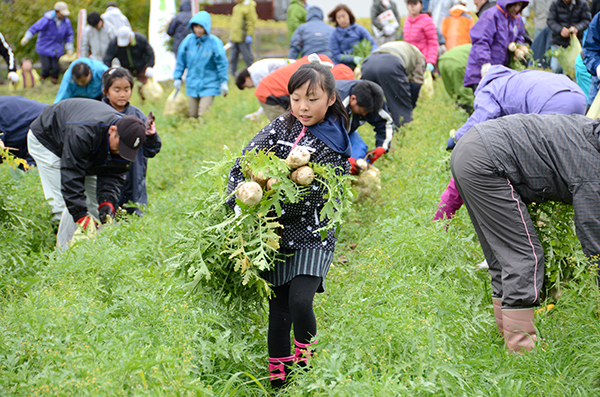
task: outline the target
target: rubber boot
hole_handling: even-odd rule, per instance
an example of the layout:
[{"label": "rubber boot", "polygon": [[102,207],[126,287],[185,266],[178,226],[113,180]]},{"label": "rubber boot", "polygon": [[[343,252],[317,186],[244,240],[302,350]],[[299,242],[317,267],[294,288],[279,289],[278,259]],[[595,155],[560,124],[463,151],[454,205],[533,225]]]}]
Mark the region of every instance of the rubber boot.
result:
[{"label": "rubber boot", "polygon": [[529,308],[527,309],[502,309],[502,321],[504,329],[504,337],[506,345],[509,351],[513,353],[519,353],[523,350],[531,351],[535,346],[535,340],[537,340],[536,330],[534,326],[534,308]]},{"label": "rubber boot", "polygon": [[308,359],[313,356],[313,351],[310,349],[311,343],[303,343],[299,342],[294,338],[295,346],[295,353],[294,360],[296,364],[303,368],[308,368]]},{"label": "rubber boot", "polygon": [[288,380],[287,377],[291,371],[291,368],[294,363],[295,356],[287,356],[289,357],[277,358],[269,358],[269,363],[268,367],[270,378],[271,386],[276,389],[280,388],[286,385]]},{"label": "rubber boot", "polygon": [[503,335],[503,330],[504,330],[503,326],[502,309],[501,311],[502,305],[502,299],[500,298],[492,298],[493,304],[493,309],[496,323],[498,332]]}]

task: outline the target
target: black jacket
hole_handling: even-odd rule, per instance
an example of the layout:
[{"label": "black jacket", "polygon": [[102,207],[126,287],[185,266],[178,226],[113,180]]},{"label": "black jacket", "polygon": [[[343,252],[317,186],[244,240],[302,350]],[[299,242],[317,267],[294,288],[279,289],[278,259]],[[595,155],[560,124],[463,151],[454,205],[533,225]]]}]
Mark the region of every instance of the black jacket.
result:
[{"label": "black jacket", "polygon": [[104,57],[104,62],[106,66],[111,67],[112,61],[115,57],[119,59],[121,66],[131,71],[134,76],[145,70],[146,67],[153,67],[155,64],[155,56],[153,50],[145,36],[137,32],[134,32],[135,38],[135,45],[130,45],[126,47],[119,47],[117,44],[117,38],[113,38],[110,42]]},{"label": "black jacket", "polygon": [[587,28],[591,21],[591,14],[589,6],[585,0],[572,0],[571,5],[567,5],[563,0],[556,0],[550,7],[548,12],[547,23],[552,32],[552,39],[551,44],[566,47],[570,45],[570,37],[563,38],[560,34],[563,27],[570,28],[572,25],[578,29],[578,37],[581,42],[583,37],[583,33]]},{"label": "black jacket", "polygon": [[40,116],[31,123],[31,130],[41,144],[61,159],[61,191],[67,207],[75,221],[87,215],[85,188],[85,175],[97,175],[97,195],[98,203],[111,202],[116,209],[121,188],[125,180],[125,173],[129,170],[130,162],[116,155],[111,154],[109,148],[108,129],[122,117],[115,109],[101,102],[89,99],[74,98],[46,107]]},{"label": "black jacket", "polygon": [[2,34],[0,32],[0,55],[6,60],[8,67],[8,72],[15,72],[17,68],[16,66],[16,62],[14,54],[12,50]]}]

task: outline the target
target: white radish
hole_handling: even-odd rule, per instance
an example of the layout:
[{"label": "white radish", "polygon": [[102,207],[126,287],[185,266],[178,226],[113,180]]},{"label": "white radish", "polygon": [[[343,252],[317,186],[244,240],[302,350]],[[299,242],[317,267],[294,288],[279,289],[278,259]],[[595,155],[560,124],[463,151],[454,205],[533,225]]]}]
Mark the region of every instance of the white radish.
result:
[{"label": "white radish", "polygon": [[266,186],[266,190],[269,191],[273,189],[273,185],[280,182],[281,181],[275,178],[269,178],[267,181]]},{"label": "white radish", "polygon": [[508,49],[509,51],[514,52],[517,50],[517,47],[515,42],[511,42],[510,44],[509,42]]},{"label": "white radish", "polygon": [[306,165],[310,160],[310,154],[306,148],[301,147],[297,146],[292,150],[288,156],[285,161],[288,166],[292,169],[295,169]]},{"label": "white radish", "polygon": [[300,185],[305,186],[311,184],[315,177],[314,171],[311,167],[307,166],[302,166],[294,171],[291,175],[291,180]]},{"label": "white radish", "polygon": [[368,168],[368,164],[369,165],[367,161],[363,159],[359,159],[357,160],[356,161],[356,165],[358,168],[360,172],[364,171]]},{"label": "white radish", "polygon": [[245,204],[249,206],[253,206],[257,204],[261,201],[263,194],[261,186],[255,182],[245,182],[239,186],[236,194],[240,201]]},{"label": "white radish", "polygon": [[257,171],[259,172],[255,173],[251,171],[251,173],[250,171],[252,181],[253,181],[257,183],[262,186],[260,187],[265,187],[269,177],[266,177],[262,171]]}]

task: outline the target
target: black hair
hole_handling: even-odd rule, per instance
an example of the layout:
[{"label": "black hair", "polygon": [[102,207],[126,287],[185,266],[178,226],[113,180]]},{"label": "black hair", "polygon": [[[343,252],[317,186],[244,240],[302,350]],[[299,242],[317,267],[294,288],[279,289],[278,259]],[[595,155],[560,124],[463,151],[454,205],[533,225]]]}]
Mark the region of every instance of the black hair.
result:
[{"label": "black hair", "polygon": [[422,5],[422,0],[406,0],[406,4],[408,5],[409,4],[416,4],[421,3]]},{"label": "black hair", "polygon": [[118,4],[115,2],[109,2],[106,6],[106,8],[110,7],[114,7],[119,8]]},{"label": "black hair", "polygon": [[250,75],[247,67],[241,71],[239,73],[236,77],[236,81],[235,82],[238,89],[242,90],[245,88],[244,85],[246,78],[251,76]]},{"label": "black hair", "polygon": [[101,17],[99,13],[97,12],[92,12],[88,14],[87,18],[87,22],[90,26],[95,27],[96,27],[101,20]]},{"label": "black hair", "polygon": [[73,67],[71,72],[74,80],[79,80],[80,78],[89,76],[91,72],[91,69],[89,65],[83,62],[77,62]]},{"label": "black hair", "polygon": [[292,95],[294,91],[309,81],[307,93],[313,92],[316,86],[321,87],[330,98],[335,95],[336,99],[334,103],[328,107],[325,117],[333,116],[337,119],[341,119],[346,128],[349,128],[349,117],[336,90],[336,86],[335,79],[329,68],[323,65],[309,63],[301,66],[291,77],[288,83],[288,92]]},{"label": "black hair", "polygon": [[364,108],[367,113],[378,112],[383,107],[384,99],[384,93],[381,87],[377,84],[371,81],[361,80],[352,88],[352,95],[356,95],[357,105]]},{"label": "black hair", "polygon": [[339,26],[337,22],[336,17],[338,12],[343,10],[344,11],[349,15],[349,21],[352,26],[355,22],[355,17],[351,10],[347,5],[343,4],[339,4],[328,14],[328,18],[330,22],[335,24],[336,27]]},{"label": "black hair", "polygon": [[133,89],[134,83],[133,77],[130,71],[124,68],[120,67],[112,68],[104,72],[102,78],[102,82],[104,93],[108,92],[108,90],[115,80],[120,79],[118,78],[123,78],[127,79],[131,86],[131,89]]}]

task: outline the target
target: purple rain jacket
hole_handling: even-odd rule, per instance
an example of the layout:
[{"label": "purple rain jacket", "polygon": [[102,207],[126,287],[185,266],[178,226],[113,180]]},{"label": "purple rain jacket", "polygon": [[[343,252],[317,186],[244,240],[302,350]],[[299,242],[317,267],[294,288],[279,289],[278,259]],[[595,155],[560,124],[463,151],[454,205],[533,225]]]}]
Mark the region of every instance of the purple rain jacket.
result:
[{"label": "purple rain jacket", "polygon": [[507,6],[514,3],[521,2],[525,3],[524,7],[526,7],[530,0],[498,0],[496,6],[483,13],[479,19],[471,29],[470,33],[472,45],[465,73],[464,82],[464,86],[469,86],[480,83],[481,77],[481,66],[486,63],[490,63],[493,65],[508,65],[509,61],[508,51],[507,47],[512,42],[524,43],[524,38],[525,28],[520,14],[512,18],[506,10]]},{"label": "purple rain jacket", "polygon": [[65,16],[58,27],[55,18],[55,10],[51,10],[44,13],[46,14],[27,30],[32,35],[39,33],[36,44],[36,52],[40,55],[51,57],[61,57],[64,53],[64,45],[73,42],[73,37],[74,33],[69,18]]},{"label": "purple rain jacket", "polygon": [[[526,70],[518,72],[500,65],[493,65],[482,80],[475,93],[474,111],[467,121],[457,132],[455,136],[456,141],[475,125],[488,120],[512,114],[549,114],[553,113],[566,114],[578,113],[584,115],[586,107],[586,96],[576,83],[572,82],[567,76],[542,71]],[[560,100],[550,100],[558,94],[561,94]],[[567,94],[566,99],[562,95]]]}]

